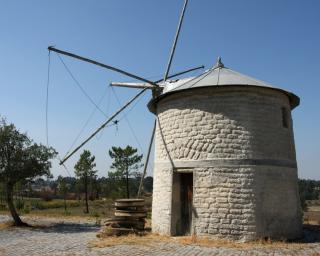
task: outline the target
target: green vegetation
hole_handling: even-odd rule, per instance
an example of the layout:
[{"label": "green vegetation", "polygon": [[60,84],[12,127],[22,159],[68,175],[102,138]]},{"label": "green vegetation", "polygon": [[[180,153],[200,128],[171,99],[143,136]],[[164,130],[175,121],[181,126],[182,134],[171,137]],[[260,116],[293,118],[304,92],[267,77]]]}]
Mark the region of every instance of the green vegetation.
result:
[{"label": "green vegetation", "polygon": [[[92,182],[89,183],[88,190],[88,202],[90,210],[89,216],[83,209],[85,206],[84,193],[81,193],[78,186],[79,180],[73,177],[64,177],[59,176],[56,180],[50,179],[45,180],[41,178],[14,188],[13,197],[14,203],[17,209],[18,214],[23,215],[33,215],[53,217],[66,216],[71,216],[88,217],[98,219],[109,217],[113,214],[113,205],[114,199],[122,197],[122,194],[118,194],[117,189],[111,178],[104,178],[106,177],[97,178]],[[151,198],[153,177],[146,177],[144,180],[144,187],[145,197],[149,211],[151,213]],[[8,214],[8,208],[4,199],[5,195],[0,185],[0,214]],[[131,192],[132,195],[137,193],[138,186],[140,180],[135,178],[129,179]],[[61,186],[60,183],[62,179],[67,189],[67,194]],[[64,209],[66,205],[67,210]]]},{"label": "green vegetation", "polygon": [[0,178],[2,185],[5,188],[6,202],[16,226],[22,226],[27,224],[22,222],[16,210],[16,206],[23,207],[19,204],[14,204],[13,196],[14,186],[21,186],[25,183],[34,179],[40,176],[50,176],[50,171],[51,163],[49,160],[56,156],[55,150],[33,142],[27,135],[19,132],[13,124],[7,124],[5,119],[0,119]]},{"label": "green vegetation", "polygon": [[[45,201],[41,199],[35,198],[26,198],[23,202],[23,208],[16,211],[20,214],[25,216],[30,215],[34,216],[57,217],[83,217],[96,219],[101,219],[111,217],[113,214],[113,207],[114,201],[111,199],[89,201],[90,213],[89,215],[83,211],[83,207],[86,203],[84,201],[72,200],[66,200],[67,207],[67,211],[65,211],[64,199],[54,199],[50,201]],[[145,198],[148,211],[148,218],[151,218],[151,197],[147,197],[149,198]],[[5,209],[0,210],[0,214],[6,214],[9,212]]]},{"label": "green vegetation", "polygon": [[[65,203],[63,199],[55,199],[51,201],[44,201],[40,199],[25,199],[23,204],[23,208],[18,209],[18,213],[22,215],[31,214],[31,215],[50,216],[54,217],[59,216],[88,216],[83,210],[83,205],[81,201],[75,200],[66,200],[67,208],[67,212],[65,209]],[[97,200],[89,204],[93,211],[99,215],[99,216],[103,216],[107,213],[106,209],[108,209],[108,205],[112,206],[111,205],[111,201],[103,201]],[[8,212],[2,209],[1,213],[6,213]]]},{"label": "green vegetation", "polygon": [[307,209],[307,205],[306,201],[309,200],[319,200],[320,198],[320,181],[303,179],[299,179],[299,191],[302,209],[305,210]]},{"label": "green vegetation", "polygon": [[[109,177],[97,178],[95,167],[95,157],[91,155],[90,151],[86,150],[82,153],[79,160],[74,167],[75,169],[76,178],[72,177],[63,177],[59,176],[57,180],[53,180],[50,173],[51,164],[50,160],[55,157],[57,153],[53,148],[44,146],[33,142],[26,134],[19,132],[13,124],[7,124],[5,119],[0,119],[0,211],[11,213],[16,225],[27,225],[21,221],[19,214],[27,214],[42,213],[47,214],[81,215],[89,213],[89,206],[92,207],[91,216],[96,218],[110,213],[111,205],[111,200],[106,198],[113,199],[137,194],[138,187],[141,175],[138,170],[142,167],[141,161],[142,155],[137,154],[137,149],[128,146],[124,148],[118,147],[114,147],[108,152],[113,161],[108,173]],[[144,192],[147,194],[152,192],[152,177],[147,177],[145,180]],[[82,210],[84,201],[85,211]],[[103,197],[105,200],[98,200]]]},{"label": "green vegetation", "polygon": [[85,151],[80,155],[80,159],[79,160],[74,167],[75,171],[76,177],[78,177],[83,184],[84,188],[85,198],[85,207],[86,205],[85,212],[89,214],[88,195],[88,183],[92,180],[95,175],[96,171],[92,169],[95,168],[96,164],[94,162],[96,157],[92,156],[91,157],[91,152],[87,150],[83,150]]},{"label": "green vegetation", "polygon": [[[116,147],[112,147],[109,151],[109,156],[114,160],[111,166],[111,170],[108,174],[115,184],[117,184],[118,190],[119,193],[123,194],[123,198],[124,197],[130,198],[130,188],[129,177],[134,176],[138,177],[142,174],[138,173],[138,171],[143,165],[140,163],[142,159],[143,155],[137,155],[137,149],[132,148],[129,144],[126,148]],[[125,195],[124,193],[125,190]]]},{"label": "green vegetation", "polygon": [[59,194],[63,197],[64,204],[64,208],[67,213],[67,206],[66,199],[68,191],[68,186],[67,186],[65,178],[64,178],[61,176],[59,176],[57,180],[58,182],[58,190]]}]

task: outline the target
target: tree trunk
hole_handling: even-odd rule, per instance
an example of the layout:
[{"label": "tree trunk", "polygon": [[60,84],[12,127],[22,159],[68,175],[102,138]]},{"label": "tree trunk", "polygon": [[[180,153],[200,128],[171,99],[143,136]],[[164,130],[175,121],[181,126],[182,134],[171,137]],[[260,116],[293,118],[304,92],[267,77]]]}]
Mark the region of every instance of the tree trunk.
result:
[{"label": "tree trunk", "polygon": [[13,185],[9,184],[7,184],[6,189],[6,198],[8,206],[9,209],[16,226],[27,226],[27,224],[23,222],[22,221],[19,216],[14,206],[13,199]]},{"label": "tree trunk", "polygon": [[126,184],[127,196],[128,200],[130,198],[129,187],[129,176],[128,169],[127,167],[126,174]]},{"label": "tree trunk", "polygon": [[64,205],[65,213],[67,210],[66,197],[66,195],[64,195]]},{"label": "tree trunk", "polygon": [[96,188],[96,195],[95,196],[98,201],[99,199],[99,190],[100,189]]},{"label": "tree trunk", "polygon": [[85,185],[84,183],[85,187],[85,199],[86,209],[85,213],[89,213],[88,198],[88,181],[86,176],[85,179]]}]

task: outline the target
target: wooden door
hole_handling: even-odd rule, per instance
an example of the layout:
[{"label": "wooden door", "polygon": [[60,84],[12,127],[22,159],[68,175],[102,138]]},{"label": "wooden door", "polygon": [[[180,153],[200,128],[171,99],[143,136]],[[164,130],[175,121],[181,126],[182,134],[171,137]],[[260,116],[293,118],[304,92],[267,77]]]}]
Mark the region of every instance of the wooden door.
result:
[{"label": "wooden door", "polygon": [[181,231],[182,235],[186,235],[191,234],[192,218],[193,187],[193,173],[181,173],[180,176],[180,184],[181,192],[180,196],[181,200]]}]

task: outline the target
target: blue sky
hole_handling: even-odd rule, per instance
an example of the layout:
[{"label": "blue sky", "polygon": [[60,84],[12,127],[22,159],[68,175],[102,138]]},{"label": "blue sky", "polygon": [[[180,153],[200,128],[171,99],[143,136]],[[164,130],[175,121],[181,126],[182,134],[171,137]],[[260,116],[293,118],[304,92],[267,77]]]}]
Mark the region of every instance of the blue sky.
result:
[{"label": "blue sky", "polygon": [[[151,79],[163,77],[183,1],[181,0],[155,0],[61,1],[18,1],[0,1],[0,114],[16,125],[20,130],[28,133],[35,141],[45,143],[45,107],[48,55],[47,46],[52,45],[112,65]],[[173,72],[203,64],[210,68],[215,62],[217,57],[221,55],[225,65],[237,71],[265,81],[296,93],[301,99],[301,105],[293,111],[294,125],[299,177],[320,179],[318,160],[320,155],[319,84],[320,35],[319,31],[320,19],[320,2],[316,0],[301,1],[291,0],[260,0],[219,1],[213,0],[190,0],[172,68]],[[49,143],[59,151],[61,157],[65,154],[94,107],[77,87],[66,71],[56,55],[51,54],[51,72],[49,100]],[[106,151],[113,145],[125,146],[129,144],[139,148],[141,152],[146,152],[151,130],[153,117],[145,107],[151,95],[145,94],[127,115],[128,120],[135,132],[138,142],[132,134],[124,118],[117,127],[109,127],[84,147],[91,150],[96,157],[99,174],[105,176],[110,166],[110,160]],[[111,81],[129,81],[130,79],[92,65],[64,57],[62,58],[93,100],[97,102],[105,95],[100,107],[110,114],[118,108],[118,103],[108,85]],[[105,118],[97,111],[76,145],[102,123]],[[118,88],[114,90],[123,103],[138,91]],[[73,175],[73,167],[80,154],[76,154],[65,164]],[[67,175],[66,171],[54,163],[53,175]]]}]

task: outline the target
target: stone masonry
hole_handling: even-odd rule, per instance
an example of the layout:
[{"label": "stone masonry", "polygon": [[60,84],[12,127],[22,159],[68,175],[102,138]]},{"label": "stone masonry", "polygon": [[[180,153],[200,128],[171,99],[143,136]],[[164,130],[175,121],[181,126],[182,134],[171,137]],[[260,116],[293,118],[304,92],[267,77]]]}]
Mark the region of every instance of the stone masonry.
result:
[{"label": "stone masonry", "polygon": [[176,173],[193,172],[193,198],[192,233],[199,235],[211,235],[215,237],[240,240],[244,241],[267,237],[276,238],[298,238],[301,233],[301,212],[297,184],[297,171],[290,102],[286,94],[275,89],[253,86],[216,86],[183,91],[166,96],[159,100],[156,107],[157,123],[155,146],[154,188],[153,198],[152,227],[153,231],[163,234],[174,235],[179,213],[174,211],[174,205],[180,200],[173,193],[174,178]]}]

